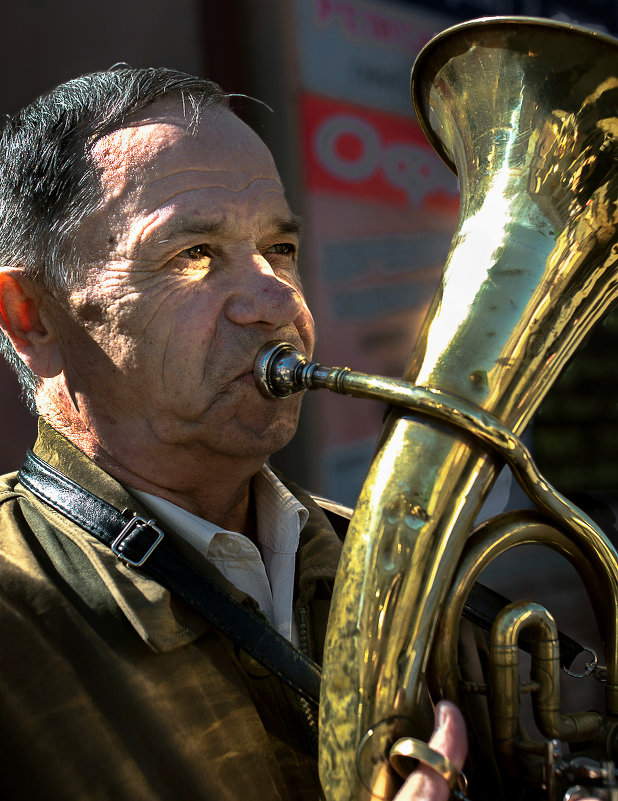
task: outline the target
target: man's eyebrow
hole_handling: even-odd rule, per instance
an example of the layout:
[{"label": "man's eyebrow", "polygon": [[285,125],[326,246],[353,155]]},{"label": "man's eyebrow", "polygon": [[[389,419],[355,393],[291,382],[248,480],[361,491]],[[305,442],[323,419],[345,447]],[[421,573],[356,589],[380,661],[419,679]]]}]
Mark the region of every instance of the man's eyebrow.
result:
[{"label": "man's eyebrow", "polygon": [[163,225],[159,233],[159,244],[164,244],[182,235],[191,234],[209,236],[215,235],[219,233],[226,227],[222,220],[189,220],[176,218]]},{"label": "man's eyebrow", "polygon": [[279,233],[294,235],[300,238],[302,235],[302,225],[300,217],[296,216],[292,216],[288,217],[273,217],[270,222],[271,223],[271,227]]},{"label": "man's eyebrow", "polygon": [[[164,244],[182,235],[202,235],[206,237],[220,234],[224,232],[227,226],[224,220],[190,220],[177,218],[164,225],[159,234],[158,244]],[[267,221],[264,227],[264,231],[271,231],[275,233],[292,235],[302,238],[302,226],[300,217],[294,216],[287,217],[275,216]]]}]

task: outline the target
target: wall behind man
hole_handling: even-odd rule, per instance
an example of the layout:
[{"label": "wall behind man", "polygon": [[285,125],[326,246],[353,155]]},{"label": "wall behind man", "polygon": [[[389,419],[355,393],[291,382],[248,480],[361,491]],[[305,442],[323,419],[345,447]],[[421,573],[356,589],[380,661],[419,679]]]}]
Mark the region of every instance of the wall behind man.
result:
[{"label": "wall behind man", "polygon": [[[0,52],[0,113],[13,113],[36,97],[64,81],[84,73],[106,68],[118,62],[126,62],[134,66],[166,66],[197,74],[204,73],[204,51],[200,21],[201,4],[193,0],[107,0],[103,3],[89,3],[82,0],[19,0],[4,8]],[[22,462],[24,449],[31,444],[34,436],[35,423],[20,401],[17,384],[10,370],[0,360],[0,473],[15,469]]]},{"label": "wall behind man", "polygon": [[203,65],[198,3],[192,0],[107,0],[103,3],[85,3],[78,0],[22,0],[10,4],[10,10],[3,9],[3,32],[0,50],[0,110],[11,113],[35,97],[63,81],[83,73],[105,68],[122,61],[138,66],[163,65],[191,72],[200,72]]}]

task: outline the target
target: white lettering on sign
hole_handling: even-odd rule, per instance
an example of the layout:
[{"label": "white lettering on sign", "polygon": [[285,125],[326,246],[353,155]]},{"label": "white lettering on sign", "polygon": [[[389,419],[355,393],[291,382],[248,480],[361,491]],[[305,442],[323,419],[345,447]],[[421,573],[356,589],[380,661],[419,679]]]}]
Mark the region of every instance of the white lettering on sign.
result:
[{"label": "white lettering on sign", "polygon": [[[341,113],[327,118],[317,129],[315,142],[317,155],[323,166],[335,176],[341,179],[351,181],[362,181],[370,177],[375,171],[381,157],[381,148],[380,141],[373,127],[366,122],[355,116]],[[338,150],[338,142],[345,137],[349,137],[357,140],[359,145],[357,158],[344,157]]]},{"label": "white lettering on sign", "polygon": [[[376,129],[371,122],[349,113],[338,113],[327,118],[316,129],[314,140],[315,155],[324,169],[337,179],[350,182],[366,181],[379,171],[392,187],[405,192],[411,205],[419,204],[427,193],[441,190],[453,195],[456,191],[455,182],[451,174],[430,150],[408,143],[401,142],[388,144],[382,142]],[[355,147],[340,148],[342,142],[354,142]]]}]

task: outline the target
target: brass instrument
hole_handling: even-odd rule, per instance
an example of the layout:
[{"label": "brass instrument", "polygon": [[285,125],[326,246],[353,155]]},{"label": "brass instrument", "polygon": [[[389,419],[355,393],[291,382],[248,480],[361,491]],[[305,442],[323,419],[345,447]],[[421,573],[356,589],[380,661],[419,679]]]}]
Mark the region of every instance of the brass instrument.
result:
[{"label": "brass instrument", "polygon": [[[460,218],[442,280],[402,381],[319,366],[282,344],[267,348],[255,364],[258,384],[274,397],[313,386],[383,400],[393,407],[356,508],[345,545],[329,622],[320,711],[320,772],[327,800],[343,801],[392,798],[398,784],[387,755],[397,737],[418,735],[423,687],[462,702],[456,654],[460,612],[471,585],[490,559],[521,542],[540,541],[571,559],[585,580],[603,632],[607,672],[604,712],[562,714],[557,681],[557,644],[552,616],[536,604],[509,608],[499,616],[492,634],[489,701],[496,752],[503,769],[560,795],[577,772],[575,762],[561,751],[560,743],[586,742],[598,763],[618,757],[618,555],[602,531],[542,479],[518,438],[550,386],[586,334],[618,296],[618,43],[609,37],[564,24],[513,17],[464,23],[440,34],[419,54],[412,75],[412,96],[421,126],[439,155],[458,173],[461,189]],[[471,527],[504,459],[508,461],[545,516],[506,515],[470,535]],[[534,697],[536,723],[546,742],[521,741],[518,731],[517,639],[526,627],[534,632],[532,672],[538,687]],[[606,785],[615,791],[613,769]]]}]

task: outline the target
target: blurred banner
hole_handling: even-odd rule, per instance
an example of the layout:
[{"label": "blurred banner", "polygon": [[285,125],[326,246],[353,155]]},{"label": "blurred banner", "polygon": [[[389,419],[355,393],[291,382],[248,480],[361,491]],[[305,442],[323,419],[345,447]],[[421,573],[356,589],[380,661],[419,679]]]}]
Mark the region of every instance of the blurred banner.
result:
[{"label": "blurred banner", "polygon": [[[458,181],[430,149],[414,117],[409,92],[410,68],[420,48],[438,31],[450,25],[450,19],[392,3],[351,0],[295,0],[298,63],[298,120],[302,169],[302,209],[306,231],[302,265],[307,294],[316,319],[318,335],[316,358],[325,364],[348,364],[359,370],[397,376],[403,372],[448,251],[458,209]],[[311,447],[315,449],[314,474],[303,479],[311,488],[352,504],[360,488],[381,426],[384,409],[378,404],[318,393],[304,400],[312,431]]]}]

